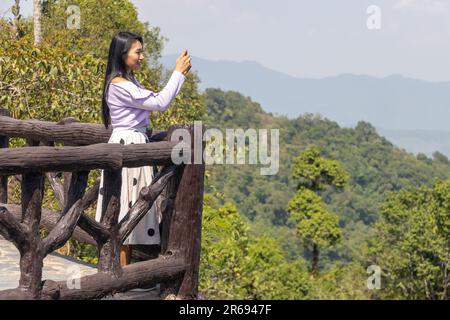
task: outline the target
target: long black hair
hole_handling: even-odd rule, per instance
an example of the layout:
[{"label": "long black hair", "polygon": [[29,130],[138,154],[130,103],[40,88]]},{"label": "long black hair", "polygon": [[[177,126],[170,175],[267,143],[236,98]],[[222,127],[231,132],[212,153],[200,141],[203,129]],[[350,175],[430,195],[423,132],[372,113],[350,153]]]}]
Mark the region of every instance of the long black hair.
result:
[{"label": "long black hair", "polygon": [[143,39],[140,35],[130,32],[118,32],[113,38],[110,45],[103,91],[102,104],[102,114],[103,122],[104,123],[106,130],[111,123],[109,108],[107,104],[107,98],[109,86],[111,82],[115,77],[119,76],[131,81],[133,80],[134,76],[132,72],[128,73],[126,67],[124,60],[134,41],[140,41],[143,47]]}]

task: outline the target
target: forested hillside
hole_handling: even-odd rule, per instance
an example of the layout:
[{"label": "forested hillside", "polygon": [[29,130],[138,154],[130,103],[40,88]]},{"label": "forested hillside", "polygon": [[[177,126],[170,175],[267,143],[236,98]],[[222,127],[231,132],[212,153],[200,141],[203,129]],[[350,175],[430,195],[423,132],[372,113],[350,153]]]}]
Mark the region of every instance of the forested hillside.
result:
[{"label": "forested hillside", "polygon": [[[296,194],[297,182],[292,177],[292,161],[309,146],[313,145],[318,147],[323,157],[337,160],[349,174],[348,184],[341,190],[331,187],[320,192],[329,210],[339,215],[339,225],[342,230],[342,241],[322,252],[320,262],[322,271],[333,273],[336,265],[347,264],[345,268],[339,270],[345,274],[348,267],[356,264],[363,270],[370,265],[368,242],[377,243],[377,223],[380,219],[381,208],[390,192],[407,192],[422,187],[432,187],[436,181],[448,180],[450,176],[450,161],[438,153],[434,160],[421,155],[416,157],[397,148],[377,133],[370,123],[361,122],[354,128],[341,128],[334,122],[316,115],[307,114],[294,120],[274,116],[263,111],[259,104],[236,92],[226,92],[216,89],[209,89],[204,93],[208,117],[206,121],[210,127],[219,128],[225,133],[225,128],[241,128],[245,130],[252,128],[271,128],[280,129],[280,168],[278,174],[273,176],[261,176],[258,165],[214,165],[209,167],[208,191],[215,194],[221,203],[233,203],[241,216],[245,217],[249,227],[248,233],[254,237],[271,236],[284,254],[286,261],[296,261],[311,258],[311,250],[305,250],[305,243],[296,233],[295,223],[290,216],[287,209],[289,201]],[[447,184],[443,207],[447,226],[450,212],[448,205],[450,194]],[[448,232],[441,235],[448,240]],[[348,291],[344,296],[350,297]]]},{"label": "forested hillside", "polygon": [[[211,127],[221,128],[225,133],[225,128],[276,128],[280,129],[280,169],[276,176],[260,176],[258,166],[250,165],[215,165],[210,168],[210,190],[216,189],[224,193],[224,200],[233,200],[241,213],[259,226],[257,230],[266,233],[265,227],[273,228],[280,237],[289,229],[283,228],[289,225],[286,205],[295,192],[295,182],[290,178],[292,159],[309,145],[317,145],[324,156],[340,161],[350,174],[348,186],[342,191],[328,190],[324,192],[324,196],[331,209],[339,214],[341,226],[345,229],[345,237],[349,243],[339,251],[342,258],[351,259],[351,251],[363,236],[367,235],[367,228],[377,219],[380,205],[388,192],[423,185],[431,185],[436,178],[446,179],[450,177],[450,164],[443,156],[434,160],[424,157],[415,157],[395,147],[388,141],[377,133],[369,123],[361,122],[353,129],[341,128],[334,122],[316,115],[305,115],[294,120],[273,116],[269,113],[264,112],[259,104],[236,92],[225,92],[215,89],[208,89],[205,94],[205,98],[208,115],[208,122]],[[299,252],[296,248],[289,254],[294,256]],[[288,238],[286,246],[293,244]]]}]

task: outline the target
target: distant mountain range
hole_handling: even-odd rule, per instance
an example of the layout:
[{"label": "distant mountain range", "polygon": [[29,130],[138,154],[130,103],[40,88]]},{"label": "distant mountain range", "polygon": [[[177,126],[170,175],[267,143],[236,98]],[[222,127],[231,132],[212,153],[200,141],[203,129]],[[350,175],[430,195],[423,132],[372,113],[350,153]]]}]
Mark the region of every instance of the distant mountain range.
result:
[{"label": "distant mountain range", "polygon": [[378,129],[376,130],[394,144],[403,148],[409,152],[416,154],[419,153],[423,153],[429,156],[435,151],[439,151],[444,154],[450,159],[450,131],[436,131],[414,130],[392,130]]},{"label": "distant mountain range", "polygon": [[[363,120],[372,124],[386,137],[410,152],[422,152],[429,155],[436,149],[450,157],[450,82],[430,82],[408,78],[398,75],[381,78],[362,75],[347,74],[320,79],[304,78],[297,78],[265,67],[259,63],[248,61],[240,62],[221,60],[216,61],[192,57],[193,71],[197,71],[201,80],[200,89],[215,88],[237,91],[260,103],[265,111],[293,118],[305,113],[318,113],[346,127],[353,127],[358,121]],[[172,69],[178,55],[166,55],[161,58],[162,65]]]}]

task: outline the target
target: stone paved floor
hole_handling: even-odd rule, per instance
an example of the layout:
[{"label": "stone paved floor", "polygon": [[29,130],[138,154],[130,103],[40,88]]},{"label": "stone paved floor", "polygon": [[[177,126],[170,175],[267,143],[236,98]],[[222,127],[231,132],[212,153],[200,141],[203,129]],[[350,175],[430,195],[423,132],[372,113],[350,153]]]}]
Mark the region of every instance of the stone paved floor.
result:
[{"label": "stone paved floor", "polygon": [[[84,276],[96,273],[97,271],[96,267],[78,260],[57,253],[53,253],[44,258],[43,279],[50,279],[56,281],[66,281],[72,275],[79,272],[81,276]],[[17,288],[20,276],[19,263],[20,256],[18,250],[8,241],[0,237],[0,290]],[[155,300],[159,299],[158,288],[148,292],[131,292],[120,293],[113,296],[105,298],[105,300]]]},{"label": "stone paved floor", "polygon": [[[44,260],[43,279],[50,279],[56,281],[65,281],[78,272],[78,267],[81,276],[84,276],[96,273],[97,271],[95,266],[77,260],[72,258],[55,253],[51,253]],[[18,250],[8,241],[0,238],[0,290],[15,288],[18,286],[19,276],[20,278],[19,262],[20,256]]]}]

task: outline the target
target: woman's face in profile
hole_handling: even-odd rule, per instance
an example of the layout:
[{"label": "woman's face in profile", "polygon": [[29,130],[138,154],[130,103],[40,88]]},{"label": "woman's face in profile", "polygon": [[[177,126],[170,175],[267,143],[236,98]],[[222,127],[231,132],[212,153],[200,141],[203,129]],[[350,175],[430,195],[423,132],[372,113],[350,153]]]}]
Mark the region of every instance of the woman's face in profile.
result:
[{"label": "woman's face in profile", "polygon": [[142,62],[144,58],[142,45],[140,41],[136,40],[137,41],[134,41],[125,59],[125,63],[128,70],[134,71],[139,69],[141,66]]}]

